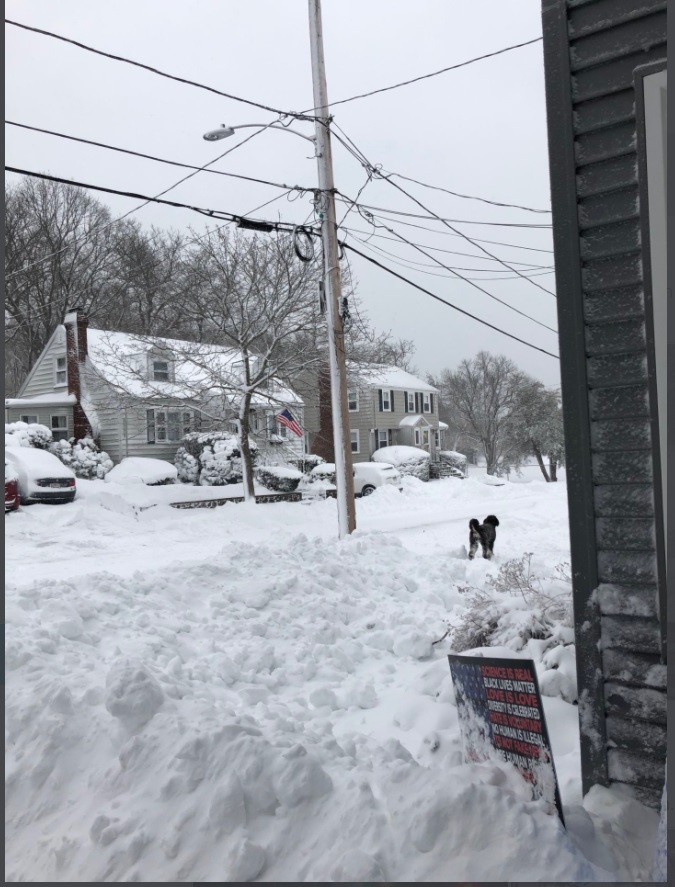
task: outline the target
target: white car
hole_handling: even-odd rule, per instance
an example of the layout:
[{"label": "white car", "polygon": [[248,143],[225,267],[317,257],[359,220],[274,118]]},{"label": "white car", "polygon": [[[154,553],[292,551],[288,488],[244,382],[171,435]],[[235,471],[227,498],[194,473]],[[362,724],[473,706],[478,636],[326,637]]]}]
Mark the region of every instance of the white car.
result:
[{"label": "white car", "polygon": [[386,485],[394,485],[400,490],[402,489],[400,473],[394,466],[382,463],[370,462],[361,462],[353,464],[354,484],[355,496],[367,496],[372,494],[376,488]]},{"label": "white car", "polygon": [[18,478],[18,484],[21,503],[26,504],[34,502],[72,502],[76,494],[76,475],[55,456],[47,451],[31,447],[5,447],[5,458],[15,470]]}]

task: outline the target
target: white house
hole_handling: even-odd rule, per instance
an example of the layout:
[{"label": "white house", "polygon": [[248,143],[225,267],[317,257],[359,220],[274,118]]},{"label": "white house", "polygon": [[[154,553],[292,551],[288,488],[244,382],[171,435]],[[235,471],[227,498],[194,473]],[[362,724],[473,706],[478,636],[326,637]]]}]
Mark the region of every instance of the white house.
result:
[{"label": "white house", "polygon": [[[172,461],[185,432],[213,430],[235,430],[243,366],[241,355],[235,350],[206,344],[88,328],[87,318],[75,310],[68,313],[62,326],[57,327],[16,396],[5,400],[6,421],[38,422],[50,428],[55,439],[93,436],[116,463],[126,456],[151,456]],[[305,441],[274,418],[286,407],[302,427],[304,423],[303,401],[295,392],[271,378],[253,394],[251,405],[251,436],[271,462],[299,458],[304,454]]]}]

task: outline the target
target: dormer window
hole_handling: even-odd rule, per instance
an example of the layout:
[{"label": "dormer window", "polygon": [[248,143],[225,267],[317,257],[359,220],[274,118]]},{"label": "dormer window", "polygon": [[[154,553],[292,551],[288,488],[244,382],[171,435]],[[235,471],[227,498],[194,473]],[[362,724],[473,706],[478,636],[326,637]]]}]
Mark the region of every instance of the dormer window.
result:
[{"label": "dormer window", "polygon": [[169,382],[170,380],[170,366],[168,361],[164,360],[152,360],[152,381]]}]

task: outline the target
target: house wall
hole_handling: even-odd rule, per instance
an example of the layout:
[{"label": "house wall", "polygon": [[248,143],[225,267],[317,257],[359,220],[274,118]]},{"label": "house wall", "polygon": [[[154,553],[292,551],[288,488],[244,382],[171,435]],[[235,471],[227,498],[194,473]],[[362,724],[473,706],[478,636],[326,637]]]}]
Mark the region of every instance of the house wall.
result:
[{"label": "house wall", "polygon": [[[402,444],[415,446],[411,428],[399,428],[400,421],[411,414],[406,411],[406,399],[402,390],[393,389],[393,411],[381,411],[379,407],[379,389],[363,386],[359,390],[359,411],[349,413],[350,430],[359,430],[360,452],[352,456],[354,462],[369,461],[377,448],[373,429],[391,431],[392,445]],[[428,413],[421,413],[430,423],[433,429],[438,429],[438,395],[432,394],[432,411]],[[430,434],[430,452],[434,454],[433,430]]]},{"label": "house wall", "polygon": [[660,493],[660,458],[655,434],[655,388],[650,373],[652,341],[649,286],[646,280],[642,244],[646,220],[640,198],[640,169],[637,152],[635,69],[666,57],[666,2],[657,0],[544,0],[542,7],[563,404],[567,454],[567,474],[574,595],[583,788],[586,793],[594,784],[626,783],[644,801],[657,807],[664,779],[666,708],[665,671],[658,610],[659,588],[664,583]]},{"label": "house wall", "polygon": [[67,424],[68,437],[73,436],[73,418],[71,406],[50,406],[40,405],[41,406],[16,407],[6,408],[5,413],[7,422],[12,423],[20,421],[23,415],[36,415],[38,424],[44,425],[51,430],[51,420],[53,416],[66,416]]},{"label": "house wall", "polygon": [[66,357],[66,341],[65,330],[63,326],[59,326],[54,333],[23,384],[17,396],[21,398],[54,393],[68,393],[68,383],[57,386],[55,380],[56,356]]}]

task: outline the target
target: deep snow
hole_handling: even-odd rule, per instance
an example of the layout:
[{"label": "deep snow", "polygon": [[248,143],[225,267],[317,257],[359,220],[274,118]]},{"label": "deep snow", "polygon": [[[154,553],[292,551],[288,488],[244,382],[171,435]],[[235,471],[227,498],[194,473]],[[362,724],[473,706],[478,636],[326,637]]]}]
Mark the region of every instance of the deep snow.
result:
[{"label": "deep snow", "polygon": [[[486,486],[474,478],[427,483],[405,478],[403,492],[385,487],[357,503],[357,533],[339,543],[335,500],[267,505],[233,504],[206,510],[172,510],[168,502],[224,491],[78,481],[78,498],[72,505],[28,507],[6,517],[6,876],[8,881],[450,881],[465,880],[622,881],[649,880],[658,816],[618,790],[595,789],[581,802],[577,708],[558,695],[544,697],[545,708],[568,829],[529,796],[525,781],[505,763],[464,764],[448,661],[449,643],[433,644],[467,605],[457,586],[482,584],[507,559],[531,551],[542,574],[569,558],[565,485],[538,482]],[[501,519],[493,562],[466,560],[467,519],[491,513]],[[534,655],[491,647],[484,655]]]}]

